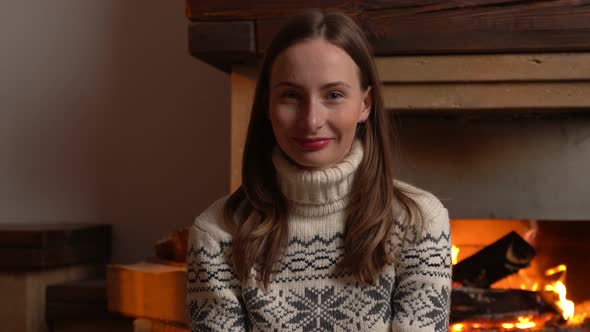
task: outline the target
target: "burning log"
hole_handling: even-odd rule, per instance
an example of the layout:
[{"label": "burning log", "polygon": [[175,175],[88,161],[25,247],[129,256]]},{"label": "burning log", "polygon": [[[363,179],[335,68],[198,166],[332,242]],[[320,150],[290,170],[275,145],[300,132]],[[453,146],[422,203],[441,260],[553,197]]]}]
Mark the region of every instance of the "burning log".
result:
[{"label": "burning log", "polygon": [[561,312],[545,299],[540,292],[512,289],[508,290],[504,289],[486,289],[466,287],[457,287],[452,290],[451,297],[451,322],[468,321],[493,321],[498,322],[515,320],[519,317],[526,316],[544,317],[549,320],[559,320],[561,317]]},{"label": "burning log", "polygon": [[454,265],[453,270],[453,281],[458,282],[465,286],[487,288],[495,282],[529,265],[536,252],[534,248],[515,232],[513,231],[469,257]]}]

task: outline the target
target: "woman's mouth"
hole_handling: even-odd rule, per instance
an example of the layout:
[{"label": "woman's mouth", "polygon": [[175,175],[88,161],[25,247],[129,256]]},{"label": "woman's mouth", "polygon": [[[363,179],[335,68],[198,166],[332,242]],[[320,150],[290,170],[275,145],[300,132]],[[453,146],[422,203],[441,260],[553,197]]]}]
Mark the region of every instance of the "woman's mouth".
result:
[{"label": "woman's mouth", "polygon": [[313,151],[320,150],[324,148],[330,143],[332,139],[330,138],[323,137],[319,137],[317,138],[294,138],[295,142],[301,147],[305,150],[309,151]]}]

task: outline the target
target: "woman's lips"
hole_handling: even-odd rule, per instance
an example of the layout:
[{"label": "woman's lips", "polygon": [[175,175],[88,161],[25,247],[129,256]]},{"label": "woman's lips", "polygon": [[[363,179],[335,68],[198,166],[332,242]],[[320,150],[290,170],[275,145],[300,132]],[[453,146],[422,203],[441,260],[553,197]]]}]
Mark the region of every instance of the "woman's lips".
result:
[{"label": "woman's lips", "polygon": [[322,149],[328,145],[331,141],[333,139],[329,138],[325,138],[324,137],[320,138],[296,138],[294,139],[296,143],[304,149],[313,151]]}]

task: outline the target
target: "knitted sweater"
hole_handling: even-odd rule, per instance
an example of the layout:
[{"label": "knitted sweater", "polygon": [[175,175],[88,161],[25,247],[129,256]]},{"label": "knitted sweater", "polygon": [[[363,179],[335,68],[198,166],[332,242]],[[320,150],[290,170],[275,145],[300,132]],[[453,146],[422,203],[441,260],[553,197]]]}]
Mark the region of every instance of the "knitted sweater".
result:
[{"label": "knitted sweater", "polygon": [[[223,227],[223,206],[226,198],[219,199],[197,218],[189,233],[187,300],[191,331],[444,331],[448,331],[448,323],[451,280],[451,264],[449,220],[447,211],[433,195],[401,182],[399,184],[414,192],[413,196],[423,211],[425,223],[420,237],[416,227],[410,227],[402,246],[402,238],[406,229],[398,221],[389,242],[397,261],[386,268],[374,285],[362,286],[348,273],[335,269],[343,254],[343,241],[345,210],[356,170],[362,158],[363,150],[360,142],[355,142],[348,156],[340,163],[328,169],[313,171],[299,169],[285,158],[278,150],[272,155],[282,191],[289,200],[289,240],[286,252],[266,292],[257,287],[255,281],[243,286],[238,281],[231,265],[231,237]],[[253,268],[252,281],[257,277]]]}]

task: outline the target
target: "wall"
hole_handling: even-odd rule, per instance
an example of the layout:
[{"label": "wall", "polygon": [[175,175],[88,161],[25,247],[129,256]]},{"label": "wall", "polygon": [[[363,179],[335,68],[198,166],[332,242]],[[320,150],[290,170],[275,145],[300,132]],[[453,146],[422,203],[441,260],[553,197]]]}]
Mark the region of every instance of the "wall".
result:
[{"label": "wall", "polygon": [[227,75],[189,56],[187,50],[186,21],[183,1],[75,1],[71,0],[35,1],[3,0],[0,7],[0,223],[46,223],[60,221],[113,223],[114,228],[113,261],[132,262],[152,255],[152,243],[174,228],[189,224],[196,215],[215,199],[226,193],[229,186],[229,79]]},{"label": "wall", "polygon": [[552,116],[496,116],[400,117],[399,122],[399,164],[397,171],[402,179],[433,192],[448,208],[452,218],[550,219],[557,220],[590,220],[590,175],[590,114]]}]

